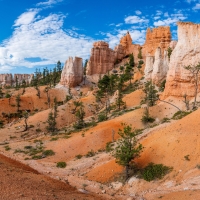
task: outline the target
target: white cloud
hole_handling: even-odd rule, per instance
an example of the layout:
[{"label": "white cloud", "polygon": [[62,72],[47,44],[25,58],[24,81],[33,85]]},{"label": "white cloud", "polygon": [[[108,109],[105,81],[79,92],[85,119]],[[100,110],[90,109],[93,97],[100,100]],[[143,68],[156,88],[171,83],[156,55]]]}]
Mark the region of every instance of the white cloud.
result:
[{"label": "white cloud", "polygon": [[198,0],[186,0],[184,1],[190,4],[192,2],[196,2]]},{"label": "white cloud", "polygon": [[29,11],[28,11],[20,15],[16,21],[15,19],[15,23],[14,26],[26,25],[31,23],[31,21],[32,23],[35,17],[38,12],[38,10],[31,10]]},{"label": "white cloud", "polygon": [[48,0],[48,1],[37,3],[36,6],[50,6],[54,4],[56,4],[63,1],[64,0]]},{"label": "white cloud", "polygon": [[195,10],[199,10],[200,8],[200,3],[198,3],[191,9]]},{"label": "white cloud", "polygon": [[[0,72],[5,72],[5,70],[10,70],[16,67],[16,66],[21,67],[21,66],[25,67],[30,68],[37,66],[41,66],[53,64],[60,60],[63,62],[70,56],[77,56],[81,57],[85,59],[89,56],[91,47],[94,40],[90,38],[83,35],[80,35],[73,31],[74,30],[63,31],[63,24],[65,16],[56,14],[50,14],[49,16],[41,18],[37,18],[30,10],[30,13],[27,12],[21,15],[22,16],[35,16],[35,19],[30,17],[28,21],[20,20],[23,18],[21,17],[18,18],[19,21],[16,20],[15,24],[15,28],[12,36],[1,44],[0,45]],[[27,61],[32,58],[40,58],[40,61],[36,62]]]},{"label": "white cloud", "polygon": [[184,14],[179,13],[175,14],[169,15],[171,16],[165,19],[154,22],[154,26],[165,26],[174,25],[177,23],[175,22],[181,21],[187,19],[187,16],[182,15]]},{"label": "white cloud", "polygon": [[141,15],[143,13],[139,10],[137,10],[134,12],[138,15]]},{"label": "white cloud", "polygon": [[125,18],[125,23],[127,24],[131,24],[144,23],[148,23],[149,21],[149,20],[144,18],[144,17],[141,18],[137,16],[129,16]]}]

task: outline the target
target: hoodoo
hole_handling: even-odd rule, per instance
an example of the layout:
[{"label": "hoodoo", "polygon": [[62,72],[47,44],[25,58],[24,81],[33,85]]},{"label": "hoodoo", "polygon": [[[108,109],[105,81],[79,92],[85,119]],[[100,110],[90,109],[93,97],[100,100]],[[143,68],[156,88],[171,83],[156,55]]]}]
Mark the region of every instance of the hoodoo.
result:
[{"label": "hoodoo", "polygon": [[[184,96],[182,95],[186,94],[189,96],[194,96],[194,83],[192,80],[193,78],[191,73],[183,67],[189,65],[194,66],[199,63],[200,59],[200,24],[196,24],[188,22],[179,22],[178,25],[178,42],[170,57],[169,70],[167,76],[166,85],[164,93],[165,96]],[[200,84],[199,87],[200,89]]]},{"label": "hoodoo", "polygon": [[67,61],[66,60],[65,65],[62,71],[60,84],[63,85],[70,87],[74,87],[81,83],[83,80],[83,69],[82,58],[76,57],[74,59],[71,57],[69,57]]},{"label": "hoodoo", "polygon": [[113,69],[115,60],[115,54],[113,50],[109,48],[109,47],[108,43],[102,41],[98,41],[93,44],[93,48],[91,50],[91,55],[87,65],[87,75],[104,74],[110,70]]}]

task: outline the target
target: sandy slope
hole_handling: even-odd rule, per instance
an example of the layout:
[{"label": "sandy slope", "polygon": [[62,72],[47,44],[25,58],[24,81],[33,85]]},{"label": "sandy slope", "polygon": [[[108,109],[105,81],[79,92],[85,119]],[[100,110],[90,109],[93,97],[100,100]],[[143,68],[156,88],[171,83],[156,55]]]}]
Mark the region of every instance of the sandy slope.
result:
[{"label": "sandy slope", "polygon": [[77,191],[72,187],[67,184],[61,182],[47,177],[38,173],[34,170],[29,167],[12,160],[0,155],[0,178],[1,176],[0,183],[0,199],[5,200],[20,200],[24,199],[46,200],[61,199],[65,200],[80,199],[84,200],[85,199],[92,200],[101,199],[96,196],[84,194]]}]

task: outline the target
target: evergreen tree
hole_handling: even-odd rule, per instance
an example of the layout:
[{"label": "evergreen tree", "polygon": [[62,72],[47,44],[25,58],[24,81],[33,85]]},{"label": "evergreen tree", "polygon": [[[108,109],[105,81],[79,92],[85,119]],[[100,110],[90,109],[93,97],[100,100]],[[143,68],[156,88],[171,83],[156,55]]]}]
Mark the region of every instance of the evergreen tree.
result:
[{"label": "evergreen tree", "polygon": [[20,95],[19,93],[16,97],[16,100],[17,112],[19,112],[20,103],[21,99],[20,100]]},{"label": "evergreen tree", "polygon": [[84,120],[85,113],[84,108],[84,106],[82,102],[80,102],[80,104],[79,108],[75,113],[76,118],[77,116],[77,122],[76,122],[74,127],[78,129],[82,129],[84,126],[85,125]]},{"label": "evergreen tree", "polygon": [[46,128],[48,132],[49,131],[51,134],[55,134],[56,130],[57,130],[56,125],[57,124],[56,121],[55,117],[52,111],[52,109],[50,113],[49,113],[47,121],[48,125]]},{"label": "evergreen tree", "polygon": [[131,126],[127,125],[125,125],[122,131],[120,129],[118,133],[121,137],[117,143],[117,147],[115,148],[114,157],[116,158],[116,162],[120,165],[124,166],[126,170],[126,179],[130,178],[129,177],[130,162],[132,161],[139,156],[143,148],[141,144],[138,143],[137,137],[138,133],[137,131],[133,131]]}]

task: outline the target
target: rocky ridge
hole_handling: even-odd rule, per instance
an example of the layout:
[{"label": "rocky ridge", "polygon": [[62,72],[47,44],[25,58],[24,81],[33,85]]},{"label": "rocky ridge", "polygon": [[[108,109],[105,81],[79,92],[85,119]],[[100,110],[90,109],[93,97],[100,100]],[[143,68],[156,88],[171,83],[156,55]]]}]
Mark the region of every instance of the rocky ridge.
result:
[{"label": "rocky ridge", "polygon": [[16,83],[21,84],[22,84],[23,80],[24,82],[25,80],[26,84],[30,84],[34,75],[32,74],[13,74],[15,75],[9,74],[0,74],[0,85],[5,86],[9,86],[16,85]]},{"label": "rocky ridge", "polygon": [[60,83],[62,85],[70,87],[74,87],[81,83],[83,80],[83,69],[82,58],[76,57],[73,60],[73,57],[69,57],[67,61],[65,63],[64,67],[62,71]]},{"label": "rocky ridge", "polygon": [[[189,96],[194,96],[194,81],[192,75],[188,70],[184,69],[184,66],[188,66],[189,65],[194,66],[199,63],[200,57],[200,24],[196,24],[188,22],[179,22],[178,25],[178,42],[170,57],[169,70],[167,74],[166,85],[165,89],[164,94],[165,97],[170,96],[184,96],[182,95],[186,94]],[[200,88],[200,83],[198,87]]]}]

